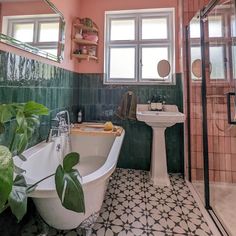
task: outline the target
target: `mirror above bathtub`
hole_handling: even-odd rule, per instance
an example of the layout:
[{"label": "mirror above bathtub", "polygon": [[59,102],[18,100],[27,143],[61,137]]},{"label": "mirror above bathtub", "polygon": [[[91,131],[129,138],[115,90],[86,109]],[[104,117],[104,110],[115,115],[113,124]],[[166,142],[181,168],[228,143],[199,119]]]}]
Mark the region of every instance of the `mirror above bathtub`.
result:
[{"label": "mirror above bathtub", "polygon": [[64,52],[64,32],[65,22],[62,13],[48,0],[0,0],[0,42],[1,42],[26,51],[46,58],[52,60],[60,62],[62,61]]}]

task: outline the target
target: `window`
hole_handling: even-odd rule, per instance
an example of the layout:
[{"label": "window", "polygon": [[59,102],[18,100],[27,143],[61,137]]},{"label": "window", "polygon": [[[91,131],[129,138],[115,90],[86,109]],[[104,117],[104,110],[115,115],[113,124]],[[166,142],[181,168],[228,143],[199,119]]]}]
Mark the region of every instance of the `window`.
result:
[{"label": "window", "polygon": [[57,56],[58,47],[59,31],[59,24],[60,19],[54,15],[43,15],[36,18],[29,16],[18,16],[4,17],[3,32],[8,35],[22,42],[28,43],[32,46],[36,47],[56,56]]},{"label": "window", "polygon": [[[159,10],[153,9],[151,10],[145,10],[110,12],[106,12],[106,17],[105,46],[105,58],[104,69],[106,74],[104,83],[121,84],[134,84],[173,83],[172,73],[173,73],[175,67],[174,60],[174,25],[173,21],[174,17],[174,9],[167,9]],[[168,60],[171,66],[171,73],[165,78],[160,78],[157,71],[157,63],[163,59]]]}]

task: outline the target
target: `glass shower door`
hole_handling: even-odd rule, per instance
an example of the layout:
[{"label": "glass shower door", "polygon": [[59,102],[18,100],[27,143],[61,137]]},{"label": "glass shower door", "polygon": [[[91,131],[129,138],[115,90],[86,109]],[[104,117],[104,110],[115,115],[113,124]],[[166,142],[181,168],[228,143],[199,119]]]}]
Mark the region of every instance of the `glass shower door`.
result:
[{"label": "glass shower door", "polygon": [[236,226],[235,222],[236,214],[236,128],[234,124],[235,112],[235,61],[235,23],[234,0],[224,0],[217,3],[207,14],[204,19],[204,44],[205,50],[204,54],[205,60],[206,92],[207,116],[208,161],[209,167],[208,171],[209,175],[210,205],[214,213],[226,230],[232,235],[236,235]]},{"label": "glass shower door", "polygon": [[196,191],[203,202],[205,202],[205,186],[204,182],[203,149],[203,135],[202,126],[203,122],[202,107],[202,73],[201,68],[202,64],[201,47],[200,17],[200,12],[195,15],[195,16],[191,21],[187,30],[188,32],[188,36],[187,45],[188,43],[187,61],[189,70],[188,71],[188,91],[189,111],[189,121],[190,125],[189,129],[190,155],[189,161],[191,164],[191,181]]}]

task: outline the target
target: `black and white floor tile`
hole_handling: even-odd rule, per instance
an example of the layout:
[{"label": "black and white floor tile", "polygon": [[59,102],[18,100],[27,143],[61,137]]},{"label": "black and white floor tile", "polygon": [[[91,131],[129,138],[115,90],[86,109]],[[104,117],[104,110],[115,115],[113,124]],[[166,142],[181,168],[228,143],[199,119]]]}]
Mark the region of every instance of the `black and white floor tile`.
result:
[{"label": "black and white floor tile", "polygon": [[[148,177],[148,172],[139,170],[121,169],[117,169],[112,176],[108,187],[100,214],[92,230],[92,236],[169,236],[181,236],[185,235],[204,236],[208,236],[212,234],[190,191],[180,174],[170,174],[171,186],[167,187],[156,187],[151,184]],[[49,227],[32,221],[32,223],[25,227],[22,232],[22,236],[38,235],[51,236],[70,236],[83,235],[79,229],[68,231],[57,231]],[[39,233],[39,224],[41,229],[41,233]]]}]

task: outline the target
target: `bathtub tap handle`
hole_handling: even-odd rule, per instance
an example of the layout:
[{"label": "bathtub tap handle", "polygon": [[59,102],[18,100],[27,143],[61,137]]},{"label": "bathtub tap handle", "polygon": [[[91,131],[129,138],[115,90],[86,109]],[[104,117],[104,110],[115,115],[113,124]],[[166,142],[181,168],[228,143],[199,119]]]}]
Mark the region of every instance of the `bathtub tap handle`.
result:
[{"label": "bathtub tap handle", "polygon": [[61,148],[61,144],[57,144],[56,149],[57,152],[59,152]]},{"label": "bathtub tap handle", "polygon": [[56,131],[56,136],[57,138],[60,134],[60,129],[56,128],[51,128],[49,131],[48,135],[46,139],[46,143],[52,142],[53,134],[54,131]]}]

